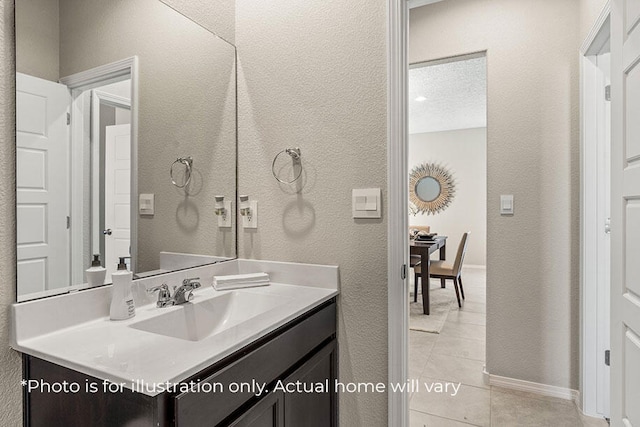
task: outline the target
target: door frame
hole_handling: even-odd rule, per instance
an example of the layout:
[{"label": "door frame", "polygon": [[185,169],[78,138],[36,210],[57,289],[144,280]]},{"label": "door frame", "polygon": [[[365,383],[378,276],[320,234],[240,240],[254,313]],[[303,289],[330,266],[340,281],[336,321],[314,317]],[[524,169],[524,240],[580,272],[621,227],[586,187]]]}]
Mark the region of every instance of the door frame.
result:
[{"label": "door frame", "polygon": [[[387,103],[387,187],[388,211],[387,228],[388,250],[387,273],[388,296],[388,384],[406,384],[408,373],[408,264],[408,169],[408,153],[407,132],[408,128],[407,103],[408,56],[407,51],[408,19],[408,5],[406,0],[388,0],[387,51],[388,62],[387,75],[388,96]],[[409,423],[409,412],[408,397],[406,391],[395,393],[388,391],[388,425],[406,427]]]},{"label": "door frame", "polygon": [[599,265],[598,248],[601,243],[601,231],[604,226],[597,214],[600,198],[598,188],[600,184],[598,169],[598,159],[601,142],[599,137],[600,127],[603,80],[596,64],[589,59],[600,53],[610,38],[610,20],[611,6],[607,2],[582,45],[580,51],[580,163],[581,167],[580,212],[580,287],[581,291],[580,314],[580,383],[581,393],[580,404],[582,412],[593,417],[608,416],[605,400],[609,400],[608,391],[608,379],[604,368],[604,353],[609,347],[607,342],[610,316],[606,289],[599,287]]},{"label": "door frame", "polygon": [[[137,244],[138,230],[137,223],[138,201],[138,179],[137,175],[138,149],[138,56],[133,56],[122,60],[100,66],[68,76],[61,78],[59,82],[66,85],[71,91],[72,95],[71,118],[71,141],[72,156],[71,179],[72,185],[71,192],[74,196],[83,194],[82,182],[79,178],[83,176],[82,164],[84,146],[91,131],[90,114],[91,102],[84,102],[84,97],[78,96],[83,92],[101,86],[121,80],[127,75],[131,80],[131,97],[130,101],[131,119],[131,264],[130,269],[135,272],[137,258]],[[72,272],[83,271],[83,236],[82,221],[72,221]],[[83,218],[83,213],[82,209],[83,203],[72,203],[72,218]],[[73,283],[83,283],[82,279]]]},{"label": "door frame", "polygon": [[100,135],[100,113],[102,105],[129,110],[131,113],[131,100],[126,98],[107,93],[98,89],[93,89],[91,99],[91,133],[92,137],[91,152],[91,180],[92,198],[91,202],[92,234],[91,239],[92,253],[100,253],[100,232],[99,228],[100,184],[99,174],[100,166],[100,140],[97,145],[93,139],[96,135]]}]

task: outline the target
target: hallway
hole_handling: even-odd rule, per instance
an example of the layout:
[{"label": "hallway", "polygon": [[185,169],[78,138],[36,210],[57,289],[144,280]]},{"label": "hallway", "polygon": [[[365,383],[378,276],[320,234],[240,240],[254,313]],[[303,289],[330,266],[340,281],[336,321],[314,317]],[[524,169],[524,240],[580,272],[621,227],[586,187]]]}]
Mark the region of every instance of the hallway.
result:
[{"label": "hallway", "polygon": [[[411,330],[409,336],[409,379],[419,379],[421,386],[420,391],[412,394],[410,398],[410,427],[503,426],[507,427],[544,426],[599,426],[606,427],[607,423],[603,420],[581,417],[574,403],[570,401],[496,387],[491,387],[485,384],[482,371],[485,361],[486,313],[486,270],[477,268],[465,268],[462,274],[466,299],[461,310],[454,302],[440,335]],[[452,383],[448,392],[427,392],[425,385],[446,384]],[[440,281],[432,280],[432,294],[440,290]],[[448,280],[447,287],[452,287],[452,283]],[[451,390],[459,385],[457,392]]]}]

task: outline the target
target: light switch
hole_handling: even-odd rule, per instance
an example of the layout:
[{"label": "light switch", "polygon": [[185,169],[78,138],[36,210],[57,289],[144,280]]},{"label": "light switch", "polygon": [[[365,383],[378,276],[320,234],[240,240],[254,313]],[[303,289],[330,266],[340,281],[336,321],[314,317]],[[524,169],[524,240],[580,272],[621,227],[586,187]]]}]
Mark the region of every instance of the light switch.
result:
[{"label": "light switch", "polygon": [[358,211],[362,211],[366,210],[367,198],[366,196],[355,196],[355,210]]},{"label": "light switch", "polygon": [[141,193],[139,196],[139,215],[154,215],[155,207],[154,198],[154,194],[149,194]]},{"label": "light switch", "polygon": [[380,188],[370,188],[366,189],[352,189],[352,214],[353,218],[381,218],[381,192]]},{"label": "light switch", "polygon": [[372,196],[368,195],[367,197],[366,195],[366,200],[365,209],[363,210],[370,211],[376,211],[377,209],[377,196]]},{"label": "light switch", "polygon": [[512,195],[501,195],[500,198],[500,214],[503,215],[513,215],[514,213],[514,196]]}]

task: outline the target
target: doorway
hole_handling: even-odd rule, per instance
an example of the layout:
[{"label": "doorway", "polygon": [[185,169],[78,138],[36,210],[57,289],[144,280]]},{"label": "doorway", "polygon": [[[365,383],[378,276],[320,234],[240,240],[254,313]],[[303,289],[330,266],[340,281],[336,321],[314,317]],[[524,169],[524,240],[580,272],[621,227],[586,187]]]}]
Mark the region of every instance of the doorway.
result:
[{"label": "doorway", "polygon": [[[106,187],[104,174],[107,155],[104,142],[107,126],[119,124],[130,126],[128,149],[120,142],[119,154],[111,153],[116,157],[121,157],[119,171],[111,180],[111,185],[120,180],[119,189],[131,186],[119,196],[118,200],[129,200],[129,205],[126,210],[120,210],[119,223],[129,227],[129,241],[136,242],[137,225],[136,218],[138,199],[130,196],[137,193],[137,57],[132,57],[65,77],[60,80],[71,90],[71,175],[83,179],[72,179],[71,192],[74,201],[71,205],[72,217],[87,218],[89,221],[72,221],[71,267],[73,283],[85,283],[84,273],[91,258],[88,254],[101,254],[102,266],[110,267],[114,260],[106,260],[106,249],[105,240],[113,236],[114,228],[105,223],[104,199]],[[119,254],[129,254],[129,269],[135,268],[136,246],[131,243]],[[129,164],[128,171],[123,170],[123,164]],[[108,114],[108,108],[113,108],[112,114]],[[113,234],[108,235],[109,227]]]},{"label": "doorway", "polygon": [[[428,278],[419,259],[410,258],[414,269],[410,272],[409,363],[409,379],[418,381],[421,387],[409,397],[410,423],[418,425],[438,425],[454,419],[480,425],[488,423],[489,405],[474,405],[479,410],[470,410],[463,405],[450,405],[460,399],[482,402],[489,399],[489,388],[484,379],[486,323],[486,236],[487,214],[487,91],[486,54],[482,52],[409,65],[408,77],[408,99],[409,235],[417,234],[415,245],[422,234],[444,242],[444,251],[434,251],[430,267],[431,275],[449,273],[457,279]],[[426,192],[419,186],[426,178],[419,178],[420,173],[436,179],[436,191]],[[430,386],[448,388],[452,393],[437,393],[425,389]],[[429,315],[423,310],[424,292],[429,292]],[[457,296],[459,290],[460,306]]]},{"label": "doorway", "polygon": [[581,370],[582,384],[582,410],[588,416],[610,418],[610,391],[608,353],[610,346],[610,293],[611,253],[610,228],[611,204],[611,162],[610,41],[610,11],[605,9],[591,32],[592,36],[585,41],[581,50],[581,93],[582,97],[581,126],[581,281],[582,305],[581,356],[583,361]]},{"label": "doorway", "polygon": [[107,270],[107,278],[115,271],[119,256],[130,253],[130,223],[131,211],[130,207],[131,147],[131,79],[126,79],[119,82],[96,88],[91,91],[92,163],[91,177],[92,189],[92,254],[103,254],[103,264]]}]

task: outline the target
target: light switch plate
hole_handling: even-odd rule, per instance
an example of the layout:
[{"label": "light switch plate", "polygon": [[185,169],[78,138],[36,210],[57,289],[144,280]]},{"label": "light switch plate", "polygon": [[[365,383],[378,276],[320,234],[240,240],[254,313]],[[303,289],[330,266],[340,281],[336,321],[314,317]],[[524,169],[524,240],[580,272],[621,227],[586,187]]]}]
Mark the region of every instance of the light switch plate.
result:
[{"label": "light switch plate", "polygon": [[514,215],[514,196],[512,195],[501,195],[500,198],[500,214],[503,215]]},{"label": "light switch plate", "polygon": [[243,228],[248,229],[257,229],[258,214],[257,211],[257,201],[249,201],[251,215],[246,215],[242,216]]},{"label": "light switch plate", "polygon": [[144,193],[139,194],[139,215],[154,215],[155,211],[155,200],[154,194]]},{"label": "light switch plate", "polygon": [[381,218],[381,188],[369,188],[365,189],[352,189],[352,214],[353,218]]},{"label": "light switch plate", "polygon": [[218,219],[218,227],[221,228],[228,228],[232,227],[232,220],[231,201],[223,201],[224,205],[225,213],[224,215],[217,215]]}]

